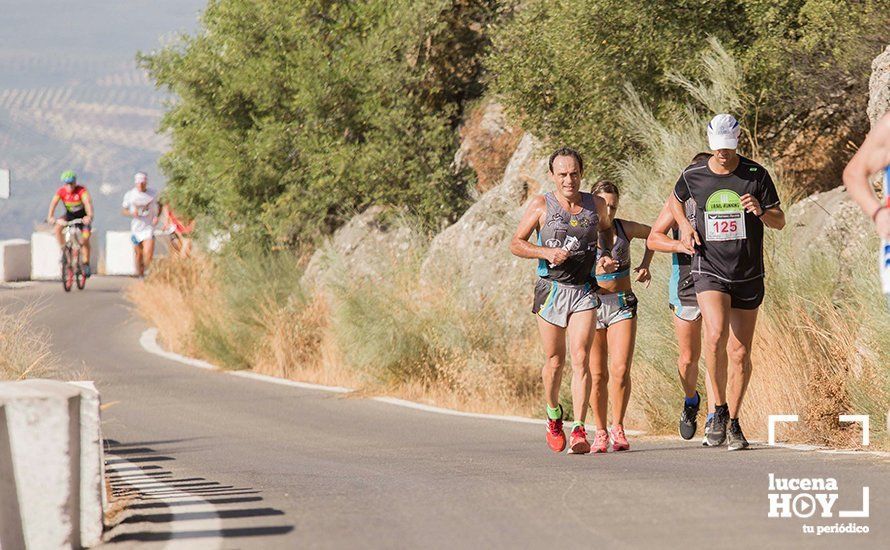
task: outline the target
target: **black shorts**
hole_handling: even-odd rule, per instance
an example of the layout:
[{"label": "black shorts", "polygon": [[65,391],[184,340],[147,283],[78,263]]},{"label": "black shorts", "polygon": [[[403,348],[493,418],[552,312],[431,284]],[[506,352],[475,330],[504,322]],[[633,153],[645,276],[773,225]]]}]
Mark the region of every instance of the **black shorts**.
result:
[{"label": "black shorts", "polygon": [[[82,222],[83,218],[87,215],[85,212],[70,212],[66,211],[63,216],[63,219],[67,222],[78,220]],[[82,223],[82,229],[88,232],[92,229],[91,228],[90,224]]]},{"label": "black shorts", "polygon": [[698,273],[693,273],[693,278],[696,294],[706,291],[716,291],[729,294],[731,298],[731,308],[737,309],[752,310],[758,308],[761,304],[765,295],[764,278],[760,277],[749,281],[739,282],[729,282],[708,274]]}]

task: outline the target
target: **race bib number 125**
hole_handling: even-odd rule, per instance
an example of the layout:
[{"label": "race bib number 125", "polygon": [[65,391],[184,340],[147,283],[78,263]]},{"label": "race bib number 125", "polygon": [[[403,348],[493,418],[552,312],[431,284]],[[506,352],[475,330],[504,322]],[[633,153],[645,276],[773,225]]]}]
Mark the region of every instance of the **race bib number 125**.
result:
[{"label": "race bib number 125", "polygon": [[707,201],[704,212],[706,232],[705,239],[709,241],[720,241],[746,239],[745,211],[741,204],[739,195],[733,191],[724,189],[713,193]]}]

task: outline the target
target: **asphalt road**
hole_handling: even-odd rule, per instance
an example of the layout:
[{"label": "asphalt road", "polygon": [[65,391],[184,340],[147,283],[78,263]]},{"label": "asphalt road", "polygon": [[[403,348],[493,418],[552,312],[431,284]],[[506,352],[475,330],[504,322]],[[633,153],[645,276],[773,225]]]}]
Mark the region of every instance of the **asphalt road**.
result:
[{"label": "asphalt road", "polygon": [[[129,307],[121,292],[127,280],[93,278],[85,291],[65,294],[58,283],[0,290],[0,304],[13,310],[25,304],[41,304],[34,323],[51,329],[53,348],[78,377],[95,380],[106,406],[103,425],[114,492],[133,497],[126,521],[108,534],[108,546],[224,548],[431,548],[676,547],[680,546],[884,548],[890,538],[890,461],[872,456],[849,456],[757,446],[745,452],[701,448],[696,440],[631,438],[632,452],[579,456],[553,454],[545,447],[542,426],[441,415],[343,395],[284,386],[198,369],[146,353],[138,342],[146,326]],[[769,473],[786,478],[836,478],[839,496],[831,518],[769,518]],[[803,534],[804,527],[852,523],[869,528],[869,534]],[[863,486],[870,487],[869,518],[838,518],[838,510],[860,510]]]}]

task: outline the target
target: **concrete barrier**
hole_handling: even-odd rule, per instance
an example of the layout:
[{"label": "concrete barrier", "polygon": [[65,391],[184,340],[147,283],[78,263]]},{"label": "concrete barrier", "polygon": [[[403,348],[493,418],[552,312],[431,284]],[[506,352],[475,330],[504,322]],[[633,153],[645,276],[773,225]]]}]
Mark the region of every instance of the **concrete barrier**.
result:
[{"label": "concrete barrier", "polygon": [[104,462],[100,412],[101,406],[100,395],[92,381],[78,381],[69,383],[79,390],[80,397],[80,537],[82,546],[87,547],[98,545],[101,541],[104,520],[103,512],[107,505],[104,483]]},{"label": "concrete barrier", "polygon": [[5,282],[28,280],[30,278],[31,266],[31,261],[30,242],[23,239],[0,240],[0,281]]},{"label": "concrete barrier", "polygon": [[53,233],[41,232],[34,232],[31,238],[31,278],[34,280],[60,280],[61,276],[61,268],[60,266],[61,254],[60,248]]},{"label": "concrete barrier", "polygon": [[136,274],[136,267],[134,250],[129,231],[107,231],[105,234],[105,275],[120,275],[131,276]]},{"label": "concrete barrier", "polygon": [[106,504],[104,485],[104,462],[100,422],[100,396],[92,382],[62,382],[48,379],[0,383],[0,549],[91,547],[100,544],[103,531],[103,515]]},{"label": "concrete barrier", "polygon": [[0,478],[13,481],[15,499],[4,497],[0,504],[0,546],[7,548],[68,548],[80,546],[80,515],[78,494],[80,490],[80,391],[73,386],[58,382],[44,381],[49,383],[15,382],[0,383],[0,404],[5,422],[4,430],[8,447],[9,461],[0,462]]}]

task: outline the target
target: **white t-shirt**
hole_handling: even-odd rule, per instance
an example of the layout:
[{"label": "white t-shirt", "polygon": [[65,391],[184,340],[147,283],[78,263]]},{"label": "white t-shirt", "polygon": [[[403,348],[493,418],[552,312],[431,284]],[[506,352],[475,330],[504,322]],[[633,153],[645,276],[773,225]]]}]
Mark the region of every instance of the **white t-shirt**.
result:
[{"label": "white t-shirt", "polygon": [[153,231],[152,219],[158,215],[158,211],[156,199],[156,193],[151,189],[147,189],[143,192],[137,188],[133,188],[126,193],[124,197],[122,207],[127,210],[136,215],[131,221],[131,231],[135,236],[145,238],[150,237]]}]

